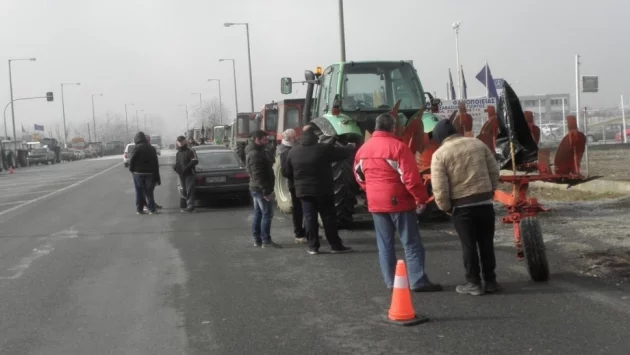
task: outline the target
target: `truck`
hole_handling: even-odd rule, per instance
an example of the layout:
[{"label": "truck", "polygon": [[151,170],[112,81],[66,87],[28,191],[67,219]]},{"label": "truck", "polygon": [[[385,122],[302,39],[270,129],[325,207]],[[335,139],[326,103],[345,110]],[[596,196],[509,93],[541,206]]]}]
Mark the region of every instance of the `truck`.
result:
[{"label": "truck", "polygon": [[27,144],[21,141],[16,142],[9,140],[5,140],[1,142],[0,153],[0,157],[2,168],[6,170],[10,168],[26,167],[28,163],[27,159],[29,148]]},{"label": "truck", "polygon": [[156,144],[161,147],[163,146],[163,143],[161,135],[149,135],[151,144]]},{"label": "truck", "polygon": [[[304,83],[308,84],[303,111],[303,120],[313,126],[320,142],[341,146],[353,143],[360,147],[366,134],[373,133],[376,118],[381,114],[390,112],[399,100],[397,123],[400,128],[420,115],[426,133],[431,131],[439,119],[431,112],[423,112],[427,104],[423,88],[412,61],[387,61],[343,62],[330,65],[324,69],[317,67],[315,71],[306,70]],[[355,180],[353,170],[353,158],[332,164],[334,180],[334,196],[338,228],[348,228],[352,226],[357,205],[360,199],[365,201],[365,197]],[[275,164],[276,184],[275,189],[278,206],[283,212],[291,211],[292,207],[285,179],[280,174],[278,164]],[[283,77],[281,81],[281,94],[291,94],[293,82],[290,77]]]},{"label": "truck", "polygon": [[236,120],[232,124],[230,143],[230,148],[235,151],[241,160],[245,163],[245,148],[247,145],[250,134],[259,129],[259,122],[257,121],[257,117],[255,113],[238,113]]}]

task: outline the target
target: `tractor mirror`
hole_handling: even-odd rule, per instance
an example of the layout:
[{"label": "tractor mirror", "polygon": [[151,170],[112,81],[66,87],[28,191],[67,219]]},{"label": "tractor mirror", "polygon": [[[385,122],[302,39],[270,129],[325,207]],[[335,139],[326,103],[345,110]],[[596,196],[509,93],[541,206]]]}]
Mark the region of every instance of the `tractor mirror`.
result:
[{"label": "tractor mirror", "polygon": [[281,93],[286,95],[292,93],[292,79],[289,77],[284,77],[282,78],[281,79]]}]

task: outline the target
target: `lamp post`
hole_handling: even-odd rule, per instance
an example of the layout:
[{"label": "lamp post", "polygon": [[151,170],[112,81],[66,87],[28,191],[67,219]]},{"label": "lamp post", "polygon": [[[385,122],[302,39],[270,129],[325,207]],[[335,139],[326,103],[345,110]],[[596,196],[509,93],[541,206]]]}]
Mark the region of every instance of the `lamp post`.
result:
[{"label": "lamp post", "polygon": [[249,24],[247,23],[225,23],[224,25],[225,27],[229,27],[235,25],[244,25],[246,28],[247,42],[248,54],[249,70],[250,90],[251,112],[254,112],[254,106],[253,83],[252,76],[251,53],[250,49],[249,28]]},{"label": "lamp post", "polygon": [[179,105],[185,107],[186,109],[186,136],[188,136],[189,132],[188,110],[188,106],[186,105]]},{"label": "lamp post", "polygon": [[128,141],[130,138],[129,133],[128,116],[127,108],[129,105],[134,106],[134,104],[132,103],[126,103],[125,106],[125,111],[126,129],[126,134]]},{"label": "lamp post", "polygon": [[459,56],[459,43],[458,38],[459,34],[459,30],[461,22],[459,21],[452,24],[452,28],[455,30],[456,44],[456,56],[458,72],[458,84],[459,98],[462,99],[463,97],[462,79],[460,63]]},{"label": "lamp post", "polygon": [[[10,88],[11,110],[12,115],[13,133],[13,140],[15,145],[16,139],[16,128],[15,123],[14,108],[14,104],[12,84],[12,77],[11,62],[14,61],[22,61],[27,60],[32,61],[36,61],[36,58],[19,58],[15,59],[10,59],[8,60],[9,72]],[[5,122],[5,136],[7,131],[6,124],[6,119]]]},{"label": "lamp post", "polygon": [[76,82],[78,83],[61,83],[62,105],[63,120],[64,138],[64,147],[67,143],[66,124],[65,107],[64,94],[64,90],[63,92],[64,85],[80,85],[80,83]]},{"label": "lamp post", "polygon": [[339,0],[338,4],[339,10],[340,41],[341,51],[341,61],[344,62],[346,61],[345,37],[344,13],[343,10],[343,0]]},{"label": "lamp post", "polygon": [[94,96],[103,96],[102,92],[97,94],[92,94],[91,96],[92,102],[93,120],[94,139],[94,141],[97,141],[96,125],[95,120],[95,115],[94,100]]},{"label": "lamp post", "polygon": [[208,79],[208,82],[215,81],[219,82],[218,83],[219,91],[219,101],[220,119],[220,124],[223,124],[222,107],[221,88],[220,79]]},{"label": "lamp post", "polygon": [[[220,62],[227,61],[232,61],[233,67],[234,84],[235,104],[235,114],[238,115],[238,106],[237,87],[236,79],[235,64],[235,60],[233,59],[219,59]],[[253,110],[252,108],[252,112],[254,112]]]}]

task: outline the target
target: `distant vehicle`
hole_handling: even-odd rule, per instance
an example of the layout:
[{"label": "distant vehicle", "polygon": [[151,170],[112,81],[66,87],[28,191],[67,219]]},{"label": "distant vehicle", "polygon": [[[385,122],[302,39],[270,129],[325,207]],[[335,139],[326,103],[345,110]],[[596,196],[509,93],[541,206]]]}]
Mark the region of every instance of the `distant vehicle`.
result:
[{"label": "distant vehicle", "polygon": [[587,140],[589,143],[596,142],[604,141],[611,142],[617,139],[617,135],[619,137],[623,129],[621,124],[610,124],[595,128],[588,128]]},{"label": "distant vehicle", "polygon": [[83,150],[79,149],[76,149],[74,150],[75,160],[82,160],[86,158],[85,153]]},{"label": "distant vehicle", "polygon": [[158,156],[161,156],[161,146],[157,144],[152,144],[152,145],[156,150]]},{"label": "distant vehicle", "polygon": [[74,151],[71,149],[66,148],[62,148],[61,151],[61,160],[64,161],[69,162],[74,160]]},{"label": "distant vehicle", "polygon": [[159,146],[160,147],[162,147],[163,143],[162,140],[161,135],[150,135],[149,138],[150,142],[152,145],[155,144]]},{"label": "distant vehicle", "polygon": [[[616,134],[615,139],[615,140],[619,142],[623,142],[622,131],[624,130],[622,129]],[[630,128],[627,128],[626,131],[626,136],[629,141],[630,139]]]},{"label": "distant vehicle", "polygon": [[173,150],[177,149],[176,148],[176,145],[174,144],[169,144],[168,149]]},{"label": "distant vehicle", "polygon": [[27,157],[28,166],[36,165],[41,164],[56,164],[56,159],[55,152],[47,148],[38,148],[36,149],[32,149],[29,153]]},{"label": "distant vehicle", "polygon": [[[226,147],[206,145],[193,148],[196,151],[199,162],[196,168],[196,195],[199,200],[212,196],[213,198],[218,196],[233,197],[247,199],[249,198],[249,176],[246,171],[243,163],[238,156],[237,153]],[[182,197],[182,189],[178,178],[177,181],[178,190],[180,193],[180,208],[186,207],[186,200]]]},{"label": "distant vehicle", "polygon": [[135,146],[135,144],[133,143],[129,143],[125,148],[123,155],[123,159],[124,167],[129,167],[129,162],[131,158],[132,152],[133,154],[133,149]]}]

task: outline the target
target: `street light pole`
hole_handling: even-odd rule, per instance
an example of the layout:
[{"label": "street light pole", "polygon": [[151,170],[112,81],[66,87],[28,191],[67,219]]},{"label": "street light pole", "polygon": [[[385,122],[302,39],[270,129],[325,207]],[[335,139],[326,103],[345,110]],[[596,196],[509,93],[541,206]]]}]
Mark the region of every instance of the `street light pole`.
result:
[{"label": "street light pole", "polygon": [[95,95],[99,96],[103,96],[102,92],[97,94],[93,94],[91,95],[92,101],[93,120],[94,139],[94,141],[97,141],[96,126],[95,117],[94,98]]},{"label": "street light pole", "polygon": [[64,91],[63,92],[64,85],[80,85],[80,83],[61,83],[62,104],[63,121],[64,137],[64,146],[68,145],[67,144],[66,121],[65,110]]},{"label": "street light pole", "polygon": [[238,105],[237,88],[236,77],[235,64],[235,60],[233,59],[219,59],[220,62],[230,60],[228,61],[232,61],[233,66],[234,86],[235,102],[235,106],[236,112],[235,110],[235,115],[238,115]]},{"label": "street light pole", "polygon": [[208,79],[208,82],[212,81],[216,81],[218,82],[219,90],[219,100],[220,118],[220,124],[223,124],[222,107],[221,88],[220,79]]},{"label": "street light pole", "polygon": [[344,16],[343,7],[343,0],[339,0],[339,17],[340,35],[341,57],[341,61],[344,62],[346,61],[345,34]]},{"label": "street light pole", "polygon": [[456,56],[458,72],[458,84],[459,98],[462,99],[463,97],[462,79],[460,63],[459,54],[459,44],[458,40],[459,30],[461,22],[457,21],[459,22],[454,22],[452,26],[455,31],[456,41]]},{"label": "street light pole", "polygon": [[186,134],[188,137],[189,133],[189,123],[188,106],[186,105],[179,105],[185,107],[186,111]]},{"label": "street light pole", "polygon": [[136,109],[136,121],[137,129],[138,133],[140,131],[139,128],[138,110],[136,107],[135,111]]},{"label": "street light pole", "polygon": [[128,141],[130,138],[129,133],[128,116],[127,106],[130,105],[135,105],[132,103],[126,103],[125,106],[125,111],[126,129],[126,137]]},{"label": "street light pole", "polygon": [[[12,115],[13,133],[13,137],[14,145],[16,144],[15,142],[17,141],[16,136],[15,118],[14,113],[14,105],[12,82],[12,78],[11,61],[20,61],[25,60],[34,61],[37,59],[35,58],[19,58],[17,59],[9,59],[8,62],[9,70],[10,88],[11,110]],[[6,119],[5,122],[5,136],[7,130],[6,123]]]},{"label": "street light pole", "polygon": [[225,27],[229,27],[233,25],[244,25],[246,28],[247,44],[248,54],[249,72],[250,90],[251,112],[255,112],[254,106],[253,83],[252,75],[251,52],[250,46],[249,29],[249,24],[247,23],[225,23],[224,25]]}]

